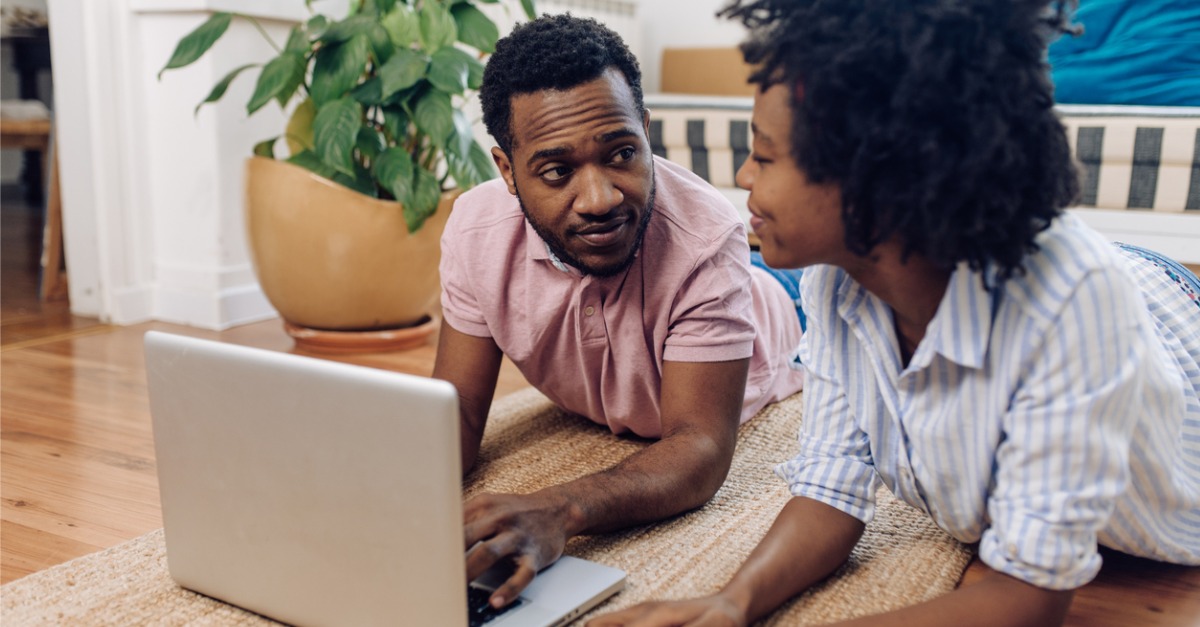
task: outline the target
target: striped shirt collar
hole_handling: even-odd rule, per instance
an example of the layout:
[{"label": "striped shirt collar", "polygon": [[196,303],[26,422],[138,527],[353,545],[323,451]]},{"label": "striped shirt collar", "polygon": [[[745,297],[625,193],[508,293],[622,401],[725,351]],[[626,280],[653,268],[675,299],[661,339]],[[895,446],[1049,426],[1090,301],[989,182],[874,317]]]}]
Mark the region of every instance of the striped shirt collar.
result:
[{"label": "striped shirt collar", "polygon": [[[983,285],[983,273],[971,270],[966,262],[961,262],[953,272],[935,315],[927,327],[926,332],[909,365],[909,369],[927,368],[936,353],[963,367],[977,369],[983,367],[990,339],[991,324],[978,325],[978,321],[991,320],[995,310],[994,293]],[[847,275],[839,290],[839,314],[853,330],[870,325],[884,342],[880,347],[891,352],[890,358],[899,366],[899,349],[895,335],[892,308]],[[868,323],[877,320],[879,324]]]}]

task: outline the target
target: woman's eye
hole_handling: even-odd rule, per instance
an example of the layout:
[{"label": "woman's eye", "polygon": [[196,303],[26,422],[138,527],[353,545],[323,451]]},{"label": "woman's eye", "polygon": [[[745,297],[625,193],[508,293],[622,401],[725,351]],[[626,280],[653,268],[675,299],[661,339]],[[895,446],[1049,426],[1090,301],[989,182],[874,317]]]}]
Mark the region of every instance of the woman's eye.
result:
[{"label": "woman's eye", "polygon": [[549,168],[543,171],[540,176],[544,179],[551,182],[560,180],[566,177],[570,172],[570,168],[563,166],[556,166],[558,167]]}]

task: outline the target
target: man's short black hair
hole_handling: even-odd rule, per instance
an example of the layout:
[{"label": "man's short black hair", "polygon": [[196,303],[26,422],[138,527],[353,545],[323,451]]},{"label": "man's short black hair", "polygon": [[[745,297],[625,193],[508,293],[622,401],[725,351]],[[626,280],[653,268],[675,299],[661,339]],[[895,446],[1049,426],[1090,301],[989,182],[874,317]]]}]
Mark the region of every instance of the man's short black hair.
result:
[{"label": "man's short black hair", "polygon": [[800,168],[815,182],[833,181],[841,186],[847,249],[860,254],[897,235],[906,254],[917,253],[946,268],[966,260],[976,270],[990,264],[1003,278],[1021,270],[1024,257],[1035,249],[1034,238],[1077,196],[1079,186],[1064,128],[1055,113],[1045,49],[1053,38],[1068,28],[1070,3],[1045,0],[734,0],[720,15],[742,21],[752,32],[741,48],[748,63],[756,67],[750,81],[766,87],[783,82],[791,88],[793,107],[792,153]]},{"label": "man's short black hair", "polygon": [[550,89],[565,90],[599,78],[607,68],[614,67],[622,73],[629,84],[639,116],[645,112],[639,64],[618,34],[593,19],[562,15],[547,15],[517,26],[510,34],[499,41],[485,68],[480,94],[485,126],[502,150],[511,156],[513,139],[511,129],[511,101],[514,96]]}]

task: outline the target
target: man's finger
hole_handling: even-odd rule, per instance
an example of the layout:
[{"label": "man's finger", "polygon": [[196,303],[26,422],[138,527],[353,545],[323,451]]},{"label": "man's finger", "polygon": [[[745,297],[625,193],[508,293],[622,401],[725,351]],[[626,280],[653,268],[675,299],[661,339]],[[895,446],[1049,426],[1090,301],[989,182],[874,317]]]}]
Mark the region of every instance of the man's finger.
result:
[{"label": "man's finger", "polygon": [[464,548],[469,549],[479,542],[487,539],[501,531],[498,522],[499,518],[490,514],[494,508],[492,495],[484,494],[473,498],[464,505]]},{"label": "man's finger", "polygon": [[506,582],[497,588],[489,599],[493,607],[500,608],[514,600],[532,581],[541,566],[531,554],[522,554],[516,560],[516,569]]},{"label": "man's finger", "polygon": [[467,577],[468,581],[472,581],[480,576],[489,569],[504,558],[517,552],[518,544],[516,535],[510,532],[500,534],[493,538],[479,542],[471,547],[466,556]]}]

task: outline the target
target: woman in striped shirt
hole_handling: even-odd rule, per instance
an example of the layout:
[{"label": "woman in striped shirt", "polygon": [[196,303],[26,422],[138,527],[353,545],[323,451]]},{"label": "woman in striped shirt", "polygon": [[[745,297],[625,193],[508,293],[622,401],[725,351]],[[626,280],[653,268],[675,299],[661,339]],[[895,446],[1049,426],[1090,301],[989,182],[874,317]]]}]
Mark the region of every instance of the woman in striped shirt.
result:
[{"label": "woman in striped shirt", "polygon": [[806,268],[801,291],[809,325],[799,351],[806,370],[805,415],[798,456],[777,468],[794,495],[744,566],[720,593],[702,600],[648,604],[595,620],[592,625],[744,625],[759,618],[841,566],[872,517],[875,492],[881,483],[963,542],[976,543],[988,573],[980,582],[931,601],[870,619],[870,624],[1061,624],[1075,589],[1093,579],[1100,567],[1099,545],[1151,559],[1200,565],[1200,281],[1183,267],[1149,251],[1109,242],[1064,211],[1079,191],[1065,133],[1055,114],[1045,55],[1047,42],[1069,25],[1064,5],[1032,0],[738,0],[723,12],[748,24],[754,36],[742,47],[760,88],[753,113],[753,156],[739,172],[767,264]]}]

